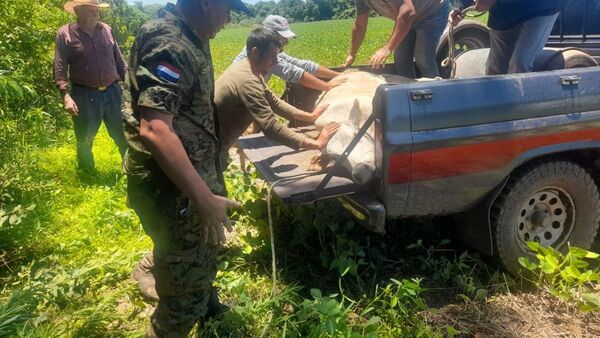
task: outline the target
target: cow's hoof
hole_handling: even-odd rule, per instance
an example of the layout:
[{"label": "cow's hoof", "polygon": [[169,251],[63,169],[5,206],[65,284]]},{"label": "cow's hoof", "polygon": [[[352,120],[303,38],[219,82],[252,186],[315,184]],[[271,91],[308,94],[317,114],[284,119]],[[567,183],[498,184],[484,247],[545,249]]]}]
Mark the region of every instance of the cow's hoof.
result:
[{"label": "cow's hoof", "polygon": [[367,183],[372,180],[375,172],[375,165],[368,163],[358,163],[354,168],[352,172],[352,176],[355,183],[362,185]]}]

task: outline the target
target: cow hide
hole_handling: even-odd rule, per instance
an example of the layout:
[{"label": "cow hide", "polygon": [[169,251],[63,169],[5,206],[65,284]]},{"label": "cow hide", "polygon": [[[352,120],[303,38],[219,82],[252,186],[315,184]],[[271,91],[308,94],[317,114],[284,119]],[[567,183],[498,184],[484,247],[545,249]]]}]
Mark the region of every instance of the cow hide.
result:
[{"label": "cow hide", "polygon": [[[339,131],[332,137],[322,155],[336,159],[340,157],[345,149],[357,134],[360,128],[372,113],[372,103],[377,87],[387,82],[383,77],[364,72],[355,72],[342,75],[347,78],[346,82],[322,94],[316,102],[317,106],[328,104],[327,108],[319,118],[314,122],[319,130],[333,121],[341,124]],[[351,175],[354,181],[359,184],[367,184],[375,175],[375,155],[374,126],[370,126],[366,134],[360,140],[343,164]]]},{"label": "cow hide", "polygon": [[[321,155],[327,158],[339,159],[345,149],[357,134],[360,128],[372,113],[373,109],[372,103],[377,89],[380,85],[387,83],[399,84],[415,82],[415,80],[395,75],[376,75],[366,72],[359,71],[339,75],[347,78],[346,82],[323,93],[316,102],[317,106],[328,104],[327,110],[314,122],[319,130],[329,123],[336,122],[341,124],[339,131],[334,135]],[[354,181],[359,184],[366,184],[374,178],[376,169],[375,160],[375,128],[372,124],[351,152],[343,165],[351,175]],[[312,169],[316,169],[314,163],[327,163],[328,161],[313,159]],[[430,81],[435,79],[422,78],[416,81]]]}]

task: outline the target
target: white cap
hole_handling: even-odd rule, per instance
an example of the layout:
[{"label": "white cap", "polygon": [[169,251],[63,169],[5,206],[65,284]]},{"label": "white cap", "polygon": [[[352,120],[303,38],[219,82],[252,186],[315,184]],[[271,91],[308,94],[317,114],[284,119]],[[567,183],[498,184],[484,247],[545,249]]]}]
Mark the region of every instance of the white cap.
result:
[{"label": "white cap", "polygon": [[264,28],[273,30],[280,34],[283,37],[288,39],[295,38],[296,34],[291,31],[288,21],[284,17],[276,15],[270,15],[265,18],[262,24]]}]

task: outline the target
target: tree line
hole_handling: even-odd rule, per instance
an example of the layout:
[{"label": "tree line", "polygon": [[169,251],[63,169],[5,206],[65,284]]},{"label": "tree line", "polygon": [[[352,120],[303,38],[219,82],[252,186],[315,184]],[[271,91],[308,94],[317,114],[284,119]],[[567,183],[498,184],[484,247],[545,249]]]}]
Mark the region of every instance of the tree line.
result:
[{"label": "tree line", "polygon": [[[271,14],[284,16],[291,22],[306,22],[326,20],[350,18],[354,16],[355,10],[355,0],[284,0],[272,1],[262,1],[255,4],[246,4],[251,12],[249,15],[232,12],[232,23],[239,24],[248,24],[262,21],[267,15]],[[138,11],[147,15],[152,15],[163,6],[158,4],[144,6],[141,1],[136,1],[133,6]]]}]

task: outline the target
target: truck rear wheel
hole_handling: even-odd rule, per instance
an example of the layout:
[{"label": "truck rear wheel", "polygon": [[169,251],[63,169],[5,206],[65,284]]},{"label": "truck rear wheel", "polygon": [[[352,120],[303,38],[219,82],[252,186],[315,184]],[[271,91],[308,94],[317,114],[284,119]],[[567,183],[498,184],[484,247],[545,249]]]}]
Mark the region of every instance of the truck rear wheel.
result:
[{"label": "truck rear wheel", "polygon": [[536,259],[527,248],[527,241],[533,241],[563,251],[567,249],[569,245],[589,249],[594,241],[600,221],[600,196],[598,188],[589,173],[579,165],[569,161],[554,160],[531,165],[518,170],[511,178],[493,205],[491,217],[496,257],[510,273],[517,273],[519,269],[518,258],[524,256]]},{"label": "truck rear wheel", "polygon": [[[453,47],[455,57],[467,51],[477,49],[486,48],[490,48],[490,35],[489,28],[480,22],[472,20],[462,20],[454,29],[454,43]],[[449,78],[450,76],[449,69],[441,66],[441,62],[448,56],[448,36],[449,32],[446,29],[441,38],[436,53],[436,59],[440,72],[440,76],[444,78]]]}]

